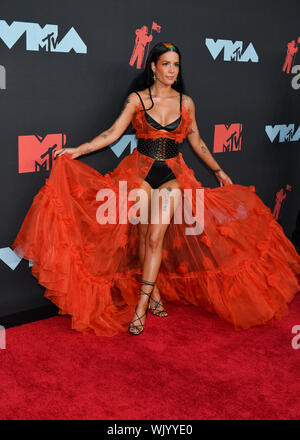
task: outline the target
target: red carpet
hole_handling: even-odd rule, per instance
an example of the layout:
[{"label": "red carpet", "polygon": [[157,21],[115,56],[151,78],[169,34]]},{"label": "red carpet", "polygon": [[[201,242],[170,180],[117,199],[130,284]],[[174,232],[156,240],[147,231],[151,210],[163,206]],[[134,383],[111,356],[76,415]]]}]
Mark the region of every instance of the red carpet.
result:
[{"label": "red carpet", "polygon": [[149,314],[144,333],[138,337],[124,334],[109,338],[80,333],[70,329],[70,316],[60,316],[8,329],[6,335],[6,350],[0,350],[1,361],[0,374],[1,391],[0,414],[1,420],[18,419],[165,419],[300,419],[300,390],[299,379],[300,351],[292,348],[291,341],[294,336],[291,332],[292,327],[300,324],[300,294],[290,304],[290,313],[272,327],[258,327],[247,330],[237,331],[217,318],[192,306],[180,307],[168,306],[169,318],[158,318]]}]

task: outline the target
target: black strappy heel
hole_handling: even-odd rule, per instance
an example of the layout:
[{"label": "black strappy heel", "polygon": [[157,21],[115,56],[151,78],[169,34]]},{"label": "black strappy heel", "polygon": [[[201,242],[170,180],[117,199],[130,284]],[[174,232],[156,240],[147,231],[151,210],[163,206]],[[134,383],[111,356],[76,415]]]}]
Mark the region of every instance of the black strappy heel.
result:
[{"label": "black strappy heel", "polygon": [[[147,315],[147,310],[148,312],[149,305],[148,305],[145,312],[142,316],[139,316],[136,311],[137,307],[137,305],[135,309],[135,314],[137,317],[136,319],[132,320],[129,326],[128,330],[130,334],[135,335],[139,335],[144,330],[145,324],[142,324],[141,319],[142,318]],[[141,284],[152,285],[154,289],[155,282],[152,282],[143,280],[142,279]],[[141,288],[140,294],[141,294],[147,295],[150,300],[152,291],[151,290],[151,293],[144,292]],[[137,325],[133,323],[137,321],[141,323]]]},{"label": "black strappy heel", "polygon": [[[168,317],[168,314],[164,308],[161,310],[157,310],[157,308],[162,307],[164,306],[160,300],[156,300],[152,298],[152,294],[151,292],[150,298],[149,305],[150,303],[151,304],[151,300],[155,302],[155,305],[153,309],[151,306],[151,305],[150,306],[152,314],[159,317]],[[163,314],[164,313],[166,314]]]}]

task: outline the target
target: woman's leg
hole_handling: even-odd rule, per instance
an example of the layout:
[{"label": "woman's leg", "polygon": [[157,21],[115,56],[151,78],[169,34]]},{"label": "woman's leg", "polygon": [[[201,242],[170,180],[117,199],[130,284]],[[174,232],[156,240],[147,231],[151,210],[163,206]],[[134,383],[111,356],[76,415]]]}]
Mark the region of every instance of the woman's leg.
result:
[{"label": "woman's leg", "polygon": [[[142,268],[143,266],[145,254],[146,238],[146,236],[147,232],[149,223],[149,219],[148,221],[148,222],[144,224],[145,223],[138,223],[139,245],[138,251],[140,263]],[[144,202],[147,203],[148,220],[150,217],[151,199],[151,191],[152,187],[150,186],[148,182],[144,181],[140,188],[147,192],[147,201]]]},{"label": "woman's leg", "polygon": [[[159,191],[154,191],[150,207],[153,218],[149,218],[149,222],[145,237],[145,251],[142,274],[142,280],[155,282],[159,271],[162,257],[162,248],[164,236],[170,221],[181,198],[180,186],[175,179],[165,183],[158,188],[159,190],[164,188],[164,192],[159,196]],[[142,329],[145,322],[145,312],[147,308],[149,300],[149,296],[145,295],[141,295],[136,308],[136,312],[133,317],[134,323],[137,327],[131,331],[137,334]],[[153,290],[153,286],[142,284],[141,289],[150,295]],[[142,318],[136,321],[138,315]],[[141,225],[142,227],[147,225]],[[142,230],[145,232],[145,228]]]},{"label": "woman's leg", "polygon": [[[146,248],[146,239],[148,228],[148,223],[146,224],[139,223],[138,225],[139,241],[139,246],[138,251],[140,263],[142,268],[143,268],[144,261]],[[151,198],[151,191],[152,187],[146,182],[144,182],[144,183],[141,187],[147,192],[148,196],[148,217],[150,220]],[[159,302],[161,298],[159,290],[156,284],[155,285],[152,292],[152,298]],[[158,312],[163,310],[163,306],[161,306],[156,309]]]},{"label": "woman's leg", "polygon": [[[153,309],[155,308],[156,314],[159,314],[159,316],[168,316],[168,315],[164,308],[162,302],[161,304],[161,299],[160,292],[157,286],[157,284],[154,285],[151,295],[151,304],[150,304]],[[148,229],[148,225],[139,224],[139,258],[141,265],[142,269],[143,268],[146,250],[146,238]]]}]

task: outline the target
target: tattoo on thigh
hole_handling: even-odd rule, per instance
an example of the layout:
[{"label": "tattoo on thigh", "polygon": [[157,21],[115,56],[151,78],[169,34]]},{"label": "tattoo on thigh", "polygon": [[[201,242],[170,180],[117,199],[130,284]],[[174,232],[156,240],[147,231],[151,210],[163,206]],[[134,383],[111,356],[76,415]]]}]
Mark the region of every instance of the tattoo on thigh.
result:
[{"label": "tattoo on thigh", "polygon": [[170,198],[169,191],[170,193],[170,189],[168,186],[167,190],[168,188],[168,193],[166,193],[164,197],[163,202],[162,210],[165,211],[166,211],[167,208],[169,203]]}]

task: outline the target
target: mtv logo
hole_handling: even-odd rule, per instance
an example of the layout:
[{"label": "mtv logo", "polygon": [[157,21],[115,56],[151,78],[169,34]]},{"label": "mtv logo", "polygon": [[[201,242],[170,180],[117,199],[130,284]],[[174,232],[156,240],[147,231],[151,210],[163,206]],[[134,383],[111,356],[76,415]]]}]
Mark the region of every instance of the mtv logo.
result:
[{"label": "mtv logo", "polygon": [[215,126],[214,139],[213,152],[218,153],[230,151],[241,151],[242,124],[238,123],[231,124],[216,124]]},{"label": "mtv logo", "polygon": [[19,173],[37,172],[41,171],[41,169],[49,171],[52,169],[53,157],[53,152],[57,149],[62,148],[66,143],[66,135],[62,133],[55,134],[50,134],[43,136],[31,135],[18,136],[19,169]]}]

